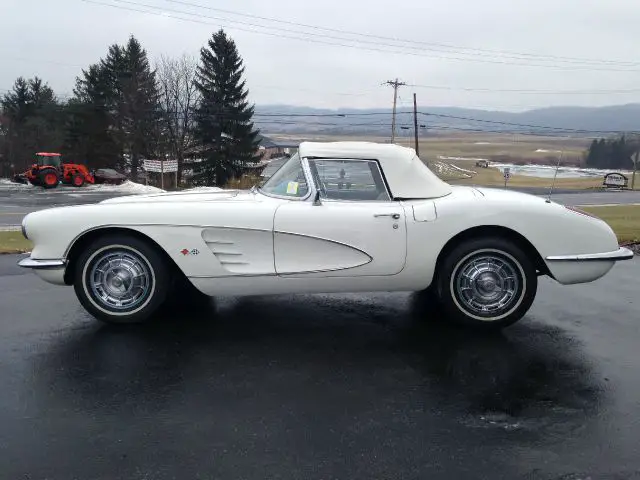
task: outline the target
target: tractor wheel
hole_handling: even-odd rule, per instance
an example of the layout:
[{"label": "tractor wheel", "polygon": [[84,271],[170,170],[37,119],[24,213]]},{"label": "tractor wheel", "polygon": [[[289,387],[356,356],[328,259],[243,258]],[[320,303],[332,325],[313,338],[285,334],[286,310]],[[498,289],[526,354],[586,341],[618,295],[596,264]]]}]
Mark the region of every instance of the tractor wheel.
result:
[{"label": "tractor wheel", "polygon": [[38,173],[39,182],[45,189],[56,188],[60,180],[59,173],[55,169],[51,168],[45,168]]},{"label": "tractor wheel", "polygon": [[71,182],[74,187],[82,187],[84,184],[85,180],[83,175],[81,174],[74,174],[71,179]]}]

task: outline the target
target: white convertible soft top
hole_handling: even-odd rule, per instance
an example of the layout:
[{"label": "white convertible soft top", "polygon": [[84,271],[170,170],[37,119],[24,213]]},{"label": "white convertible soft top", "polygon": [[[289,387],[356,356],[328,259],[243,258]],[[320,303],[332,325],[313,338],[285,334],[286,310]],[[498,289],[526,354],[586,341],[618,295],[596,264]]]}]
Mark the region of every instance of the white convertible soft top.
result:
[{"label": "white convertible soft top", "polygon": [[392,144],[384,144],[369,142],[302,142],[299,147],[300,158],[308,157],[346,159],[363,159],[378,160],[394,198],[436,198],[445,196],[451,193],[452,189],[450,185],[438,178],[418,157],[414,149]]}]

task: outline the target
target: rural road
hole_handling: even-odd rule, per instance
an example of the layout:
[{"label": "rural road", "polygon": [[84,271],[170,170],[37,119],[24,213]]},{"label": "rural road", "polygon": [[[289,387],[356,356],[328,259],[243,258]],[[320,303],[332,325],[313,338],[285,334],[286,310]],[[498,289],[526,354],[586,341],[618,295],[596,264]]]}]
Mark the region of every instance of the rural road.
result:
[{"label": "rural road", "polygon": [[[65,187],[47,191],[39,188],[12,187],[5,184],[0,184],[0,229],[20,225],[24,216],[29,213],[38,210],[55,206],[75,205],[98,202],[111,197],[132,194],[129,192],[116,192],[92,191],[85,188],[73,188]],[[640,203],[640,192],[590,192],[570,193],[564,191],[553,194],[552,201],[572,205],[625,204],[631,204]],[[545,197],[547,192],[540,189],[525,190],[534,195]]]},{"label": "rural road", "polygon": [[18,256],[0,256],[0,426],[0,477],[10,479],[193,479],[197,478],[414,479],[638,479],[640,474],[640,445],[638,441],[640,359],[638,355],[640,304],[637,293],[640,259],[619,263],[608,276],[592,284],[564,287],[542,277],[539,295],[526,319],[500,334],[482,335],[444,326],[410,294],[310,295],[220,299],[198,309],[167,312],[153,324],[127,328],[103,327],[81,309],[71,288],[51,286],[15,266]]}]

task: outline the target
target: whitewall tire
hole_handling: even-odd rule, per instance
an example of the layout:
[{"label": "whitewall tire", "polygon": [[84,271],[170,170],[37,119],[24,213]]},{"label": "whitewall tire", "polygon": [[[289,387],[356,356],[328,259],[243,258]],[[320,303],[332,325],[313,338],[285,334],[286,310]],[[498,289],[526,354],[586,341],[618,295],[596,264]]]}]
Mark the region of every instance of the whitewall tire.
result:
[{"label": "whitewall tire", "polygon": [[453,248],[444,259],[437,274],[437,295],[445,316],[457,322],[483,329],[500,329],[510,325],[521,319],[531,306],[537,291],[537,274],[534,264],[518,246],[512,242],[501,238],[479,238],[465,241]]},{"label": "whitewall tire", "polygon": [[75,263],[74,288],[79,301],[88,312],[98,319],[110,323],[137,323],[149,319],[158,309],[164,301],[169,289],[170,272],[165,260],[152,245],[133,236],[121,234],[115,234],[102,237],[94,241],[82,252]]}]

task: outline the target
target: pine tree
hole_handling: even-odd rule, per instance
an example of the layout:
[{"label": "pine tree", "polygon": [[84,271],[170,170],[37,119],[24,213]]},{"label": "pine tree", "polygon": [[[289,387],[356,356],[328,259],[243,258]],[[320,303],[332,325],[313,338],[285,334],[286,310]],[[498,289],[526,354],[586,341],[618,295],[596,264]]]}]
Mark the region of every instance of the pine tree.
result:
[{"label": "pine tree", "polygon": [[62,127],[64,111],[63,106],[57,100],[52,89],[38,77],[27,80],[21,77],[15,81],[13,89],[4,96],[1,102],[4,127],[6,134],[6,140],[3,147],[3,156],[9,164],[13,164],[16,170],[22,170],[32,163],[34,152],[44,150],[59,150],[62,142]]},{"label": "pine tree", "polygon": [[125,47],[113,46],[103,64],[109,76],[112,93],[115,97],[115,113],[114,122],[116,127],[118,142],[130,158],[131,177],[136,178],[139,164],[141,158],[154,155],[156,148],[156,136],[160,123],[159,92],[154,72],[150,66],[146,52],[137,40],[132,36]]},{"label": "pine tree", "polygon": [[112,126],[112,106],[114,102],[114,96],[105,71],[98,63],[83,71],[82,76],[77,78],[74,93],[75,97],[68,104],[68,113],[66,125],[65,154],[69,160],[85,164],[93,168],[115,167],[121,159],[121,153],[114,138]]},{"label": "pine tree", "polygon": [[258,133],[252,122],[254,107],[247,103],[248,91],[242,77],[244,73],[243,61],[234,42],[222,29],[212,35],[207,47],[201,49],[201,61],[196,74],[196,85],[201,97],[200,105],[197,110],[197,124],[195,135],[203,149],[204,161],[194,168],[194,179],[196,183],[223,185],[231,178],[242,173],[246,163],[257,161]]},{"label": "pine tree", "polygon": [[159,94],[154,72],[150,67],[146,52],[132,35],[125,46],[112,45],[104,59],[89,68],[76,82],[75,97],[70,106],[71,114],[67,127],[67,146],[77,156],[84,154],[87,158],[87,163],[93,166],[130,168],[131,177],[136,178],[141,158],[155,156],[160,117],[159,104]]}]

